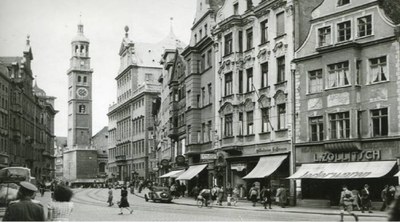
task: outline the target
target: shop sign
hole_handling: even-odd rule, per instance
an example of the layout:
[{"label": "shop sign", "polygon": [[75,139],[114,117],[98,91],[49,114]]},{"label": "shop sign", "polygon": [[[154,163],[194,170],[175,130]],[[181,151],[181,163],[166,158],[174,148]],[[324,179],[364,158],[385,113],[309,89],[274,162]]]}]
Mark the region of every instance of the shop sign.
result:
[{"label": "shop sign", "polygon": [[360,171],[348,172],[338,172],[340,173],[334,172],[329,172],[321,171],[317,173],[310,172],[306,172],[301,178],[316,178],[320,179],[329,178],[341,178],[339,179],[348,178],[365,178],[369,175],[373,173],[371,172],[364,172]]},{"label": "shop sign", "polygon": [[217,159],[217,155],[215,154],[200,154],[201,161],[202,160],[213,160]]},{"label": "shop sign", "polygon": [[165,159],[162,159],[160,162],[160,164],[164,167],[170,166],[169,165],[169,160]]},{"label": "shop sign", "polygon": [[346,162],[367,161],[373,161],[380,160],[381,158],[381,150],[375,150],[371,151],[351,152],[333,153],[327,152],[320,155],[316,154],[314,154],[314,162]]},{"label": "shop sign", "polygon": [[258,153],[263,152],[267,152],[271,153],[282,152],[287,151],[287,148],[281,147],[258,147],[257,149],[256,147],[256,152]]},{"label": "shop sign", "polygon": [[185,157],[183,155],[179,155],[175,157],[175,161],[177,164],[181,164],[185,163]]},{"label": "shop sign", "polygon": [[247,164],[245,163],[232,163],[231,166],[231,170],[243,171],[243,170],[247,168]]}]

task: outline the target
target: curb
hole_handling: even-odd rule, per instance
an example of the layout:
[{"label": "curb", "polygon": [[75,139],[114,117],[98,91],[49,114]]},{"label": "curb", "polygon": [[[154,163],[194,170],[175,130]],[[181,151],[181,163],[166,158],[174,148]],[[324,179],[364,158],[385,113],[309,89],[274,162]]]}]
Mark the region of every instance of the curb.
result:
[{"label": "curb", "polygon": [[[313,212],[295,211],[297,210],[291,211],[293,210],[287,211],[281,211],[275,210],[271,209],[273,210],[269,210],[266,212],[276,212],[287,213],[304,214],[323,215],[335,215],[340,216],[340,214],[339,213],[319,212]],[[233,209],[237,209],[249,211],[265,211],[267,210],[261,209],[251,209],[240,207],[219,206],[214,206],[212,207],[220,208]],[[358,217],[372,217],[387,218],[387,216],[385,215],[375,215],[361,214],[357,214]],[[180,203],[172,202],[172,204],[179,205],[192,206],[196,206],[196,204]],[[140,198],[144,199],[144,197],[136,194],[136,192],[134,195]]]}]

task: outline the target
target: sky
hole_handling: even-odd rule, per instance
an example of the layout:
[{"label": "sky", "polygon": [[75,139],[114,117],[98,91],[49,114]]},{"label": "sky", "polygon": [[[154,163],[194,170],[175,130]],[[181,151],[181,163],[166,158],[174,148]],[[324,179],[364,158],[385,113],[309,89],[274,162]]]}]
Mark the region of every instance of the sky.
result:
[{"label": "sky", "polygon": [[22,56],[26,41],[27,35],[29,35],[33,54],[32,70],[39,87],[46,91],[47,96],[56,96],[55,109],[59,111],[55,118],[55,136],[67,136],[67,104],[68,100],[67,81],[67,72],[71,55],[71,41],[77,32],[77,24],[81,21],[84,26],[84,34],[90,41],[89,53],[91,58],[91,67],[94,71],[92,88],[93,96],[93,135],[108,125],[107,113],[109,105],[116,101],[116,83],[115,78],[119,68],[119,48],[125,33],[124,26],[129,26],[129,37],[135,42],[157,43],[169,34],[172,16],[172,26],[175,34],[182,42],[189,44],[191,29],[194,20],[196,0],[0,0],[0,56]]}]

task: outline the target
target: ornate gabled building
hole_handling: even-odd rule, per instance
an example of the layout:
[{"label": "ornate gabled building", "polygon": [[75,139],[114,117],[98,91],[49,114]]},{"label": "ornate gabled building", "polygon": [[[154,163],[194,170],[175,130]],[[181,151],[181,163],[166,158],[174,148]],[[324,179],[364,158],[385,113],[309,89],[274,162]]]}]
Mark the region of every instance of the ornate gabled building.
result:
[{"label": "ornate gabled building", "polygon": [[[400,29],[398,17],[400,10],[398,1],[352,0],[325,0],[311,13],[311,26],[307,36],[296,52],[296,112],[298,116],[296,123],[296,154],[297,172],[291,178],[301,181],[298,187],[302,198],[298,203],[303,205],[314,204],[329,206],[338,204],[341,184],[347,184],[350,190],[355,189],[360,190],[365,184],[369,184],[371,190],[380,191],[385,184],[398,185],[398,180],[394,175],[399,169],[400,148],[399,150],[400,134],[399,116],[400,110],[399,99],[400,81]],[[371,192],[371,201],[381,201],[380,192]]]},{"label": "ornate gabled building", "polygon": [[160,42],[154,44],[133,42],[128,35],[129,28],[125,27],[126,34],[122,41],[119,53],[121,64],[120,69],[116,78],[117,84],[117,102],[109,107],[108,118],[109,116],[109,153],[108,168],[112,178],[116,180],[122,180],[127,181],[135,178],[148,179],[155,179],[157,172],[158,161],[156,158],[156,150],[154,138],[154,118],[152,115],[152,102],[158,98],[161,88],[158,78],[162,72],[162,67],[159,62],[162,54],[165,49],[175,48],[179,41],[172,32]]},{"label": "ornate gabled building", "polygon": [[24,166],[30,168],[32,175],[39,181],[47,181],[54,178],[54,118],[57,112],[54,108],[54,103],[55,97],[47,96],[45,92],[37,86],[37,82],[33,86],[33,74],[31,68],[31,63],[33,56],[29,38],[28,36],[25,48],[23,53],[23,57],[0,57],[1,86],[2,104],[1,114],[2,113],[0,138],[1,146],[0,163],[2,167],[9,166]]}]

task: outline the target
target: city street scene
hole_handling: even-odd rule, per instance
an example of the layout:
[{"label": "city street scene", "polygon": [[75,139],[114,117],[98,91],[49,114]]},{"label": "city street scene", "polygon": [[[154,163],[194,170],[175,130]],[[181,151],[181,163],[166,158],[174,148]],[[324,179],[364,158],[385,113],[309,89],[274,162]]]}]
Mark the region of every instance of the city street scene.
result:
[{"label": "city street scene", "polygon": [[302,221],[400,221],[400,0],[68,0],[0,0],[0,220],[5,221]]}]

